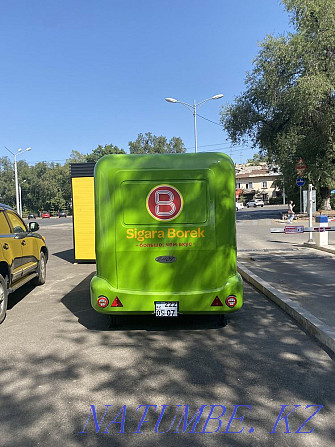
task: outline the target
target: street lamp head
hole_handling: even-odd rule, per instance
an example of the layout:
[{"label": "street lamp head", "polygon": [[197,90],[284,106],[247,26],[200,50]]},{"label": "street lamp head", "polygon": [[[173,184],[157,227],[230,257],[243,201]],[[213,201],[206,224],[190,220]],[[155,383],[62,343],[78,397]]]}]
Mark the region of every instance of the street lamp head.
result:
[{"label": "street lamp head", "polygon": [[173,98],[165,98],[166,101],[172,103],[176,103],[179,101]]},{"label": "street lamp head", "polygon": [[28,147],[24,150],[29,151],[31,150],[31,147]]},{"label": "street lamp head", "polygon": [[219,99],[223,97],[225,95],[221,94],[218,94],[214,96],[210,99]]}]

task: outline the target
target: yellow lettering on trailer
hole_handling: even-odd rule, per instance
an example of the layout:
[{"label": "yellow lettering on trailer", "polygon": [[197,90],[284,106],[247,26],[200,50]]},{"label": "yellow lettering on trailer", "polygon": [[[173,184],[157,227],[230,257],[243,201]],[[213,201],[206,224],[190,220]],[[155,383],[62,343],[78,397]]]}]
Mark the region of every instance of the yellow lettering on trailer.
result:
[{"label": "yellow lettering on trailer", "polygon": [[205,231],[206,230],[200,230],[200,228],[198,228],[198,237],[202,237],[205,238],[205,233],[204,235]]},{"label": "yellow lettering on trailer", "polygon": [[[165,231],[161,230],[139,230],[136,228],[132,229],[126,229],[126,239],[136,239],[140,242],[142,242],[146,239],[156,239],[154,238],[165,239]],[[178,239],[185,238],[205,238],[205,232],[199,226],[197,230],[177,230],[174,228],[167,228],[167,238],[171,239],[178,238]]]},{"label": "yellow lettering on trailer", "polygon": [[134,237],[134,230],[132,229],[127,229],[127,236],[125,236],[129,239],[135,238]]},{"label": "yellow lettering on trailer", "polygon": [[176,237],[176,230],[173,228],[169,228],[168,231],[168,238],[172,238]]}]

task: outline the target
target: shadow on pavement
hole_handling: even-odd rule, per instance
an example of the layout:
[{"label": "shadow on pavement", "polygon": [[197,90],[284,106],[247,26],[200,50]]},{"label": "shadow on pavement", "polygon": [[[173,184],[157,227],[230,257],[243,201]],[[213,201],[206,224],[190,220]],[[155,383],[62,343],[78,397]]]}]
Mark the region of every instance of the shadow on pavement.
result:
[{"label": "shadow on pavement", "polygon": [[94,274],[92,273],[67,294],[63,297],[61,301],[78,319],[78,323],[91,330],[109,330],[126,331],[135,330],[158,331],[181,330],[198,330],[219,328],[219,320],[218,316],[205,315],[180,315],[178,318],[162,319],[157,318],[153,315],[120,315],[116,316],[116,326],[113,326],[111,316],[98,313],[91,307],[90,296],[90,282]]},{"label": "shadow on pavement", "polygon": [[241,221],[257,220],[272,219],[281,219],[282,217],[282,213],[287,210],[286,209],[286,208],[281,210],[279,209],[250,209],[240,210],[236,212],[236,222]]},{"label": "shadow on pavement", "polygon": [[70,263],[74,263],[74,248],[70,249],[54,253],[52,253],[52,255],[57,257]]},{"label": "shadow on pavement", "polygon": [[[225,328],[181,331],[103,330],[107,319],[90,309],[88,289],[91,274],[66,296],[62,302],[87,327],[101,330],[88,331],[78,325],[74,318],[50,326],[43,347],[25,346],[26,356],[20,352],[3,359],[0,365],[0,414],[3,431],[2,440],[4,446],[31,447],[38,445],[80,447],[106,446],[127,447],[155,447],[160,444],[169,447],[208,447],[226,445],[237,447],[255,446],[273,447],[289,443],[290,447],[331,446],[333,437],[334,383],[334,365],[322,350],[293,323],[284,313],[249,286],[245,285],[246,302],[244,308],[236,314]],[[202,405],[208,406],[194,434],[190,434],[191,426],[182,434],[183,422],[174,433],[186,404],[190,406],[188,422]],[[212,403],[225,406],[221,429],[216,433],[219,421],[215,418],[209,422],[207,429],[211,434],[201,433]],[[289,434],[284,420],[279,421],[276,433],[270,435],[283,404],[300,406],[289,418]],[[304,426],[305,433],[315,428],[311,434],[294,433],[316,409],[306,409],[306,405],[323,405],[322,412]],[[146,417],[140,434],[134,433],[143,415],[143,410],[135,411],[139,405],[157,405],[157,411],[152,407]],[[235,434],[223,434],[236,405],[251,405],[250,409],[240,409],[230,428]],[[120,433],[120,423],[108,424],[114,420],[120,421],[122,416],[117,413],[126,404],[125,433]],[[170,406],[160,425],[161,434],[154,431],[163,404]],[[95,426],[92,416],[85,427],[91,404],[95,406],[100,427]],[[181,406],[173,430],[167,433],[177,410],[177,405]],[[244,420],[236,419],[245,413]],[[103,421],[107,404],[108,411]]]},{"label": "shadow on pavement", "polygon": [[10,310],[24,299],[27,295],[33,291],[36,286],[32,285],[28,283],[9,295],[8,298],[8,303],[7,310]]}]

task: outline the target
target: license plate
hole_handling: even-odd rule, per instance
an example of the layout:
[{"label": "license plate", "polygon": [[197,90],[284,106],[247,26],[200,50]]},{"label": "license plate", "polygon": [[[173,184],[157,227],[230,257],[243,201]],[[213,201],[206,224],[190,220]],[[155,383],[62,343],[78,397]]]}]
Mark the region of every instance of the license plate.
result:
[{"label": "license plate", "polygon": [[160,301],[159,302],[155,302],[155,316],[158,317],[177,317],[178,315],[178,305],[179,303],[175,301],[174,302]]}]

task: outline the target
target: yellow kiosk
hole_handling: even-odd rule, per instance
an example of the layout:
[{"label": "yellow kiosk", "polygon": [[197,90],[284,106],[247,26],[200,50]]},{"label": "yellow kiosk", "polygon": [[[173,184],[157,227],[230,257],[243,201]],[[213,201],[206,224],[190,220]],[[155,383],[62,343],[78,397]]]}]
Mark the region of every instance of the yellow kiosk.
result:
[{"label": "yellow kiosk", "polygon": [[95,262],[95,223],[94,190],[94,162],[88,162],[86,163],[72,163],[70,166],[72,193],[73,221],[73,234],[74,254],[75,262]]}]

